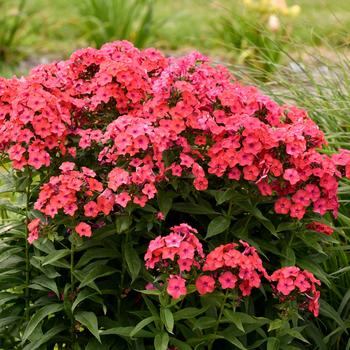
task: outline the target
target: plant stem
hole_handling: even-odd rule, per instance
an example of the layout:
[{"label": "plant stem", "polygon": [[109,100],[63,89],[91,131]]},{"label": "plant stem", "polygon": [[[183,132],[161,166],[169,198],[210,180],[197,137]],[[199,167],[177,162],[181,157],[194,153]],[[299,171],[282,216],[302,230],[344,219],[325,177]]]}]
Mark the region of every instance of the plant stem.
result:
[{"label": "plant stem", "polygon": [[[232,213],[233,202],[231,199],[230,201],[229,206],[227,214],[227,216],[231,221]],[[227,242],[228,240],[228,236],[230,229],[230,227],[228,227],[225,232],[225,243],[229,243]]]},{"label": "plant stem", "polygon": [[[121,306],[121,302],[123,293],[123,289],[125,274],[126,270],[125,265],[126,263],[124,258],[122,261],[122,265],[120,279],[120,286],[119,297],[117,303],[118,320],[119,318],[120,320]],[[127,232],[126,232],[125,236],[123,235],[121,240],[122,252],[125,250],[125,247],[128,242],[129,235],[129,231]]]},{"label": "plant stem", "polygon": [[[221,321],[225,307],[226,302],[228,297],[228,291],[227,289],[222,302],[220,308],[219,316],[215,326],[213,335],[215,336],[217,334],[219,327],[219,325]],[[208,350],[212,350],[215,339],[213,339],[210,343],[208,349]]]},{"label": "plant stem", "polygon": [[29,232],[28,227],[29,217],[30,195],[31,186],[32,182],[32,175],[30,169],[28,171],[28,183],[26,191],[26,198],[25,221],[26,228],[25,251],[25,320],[28,322],[30,318],[29,310],[30,306],[29,294],[30,270],[29,244],[28,239]]},{"label": "plant stem", "polygon": [[[70,260],[70,291],[71,295],[66,296],[70,299],[74,294],[74,287],[75,283],[74,272],[74,263],[75,243],[75,239],[74,234],[76,233],[72,233],[71,235]],[[71,340],[72,346],[74,345],[75,341],[75,327],[74,316],[72,312],[71,319]]]}]

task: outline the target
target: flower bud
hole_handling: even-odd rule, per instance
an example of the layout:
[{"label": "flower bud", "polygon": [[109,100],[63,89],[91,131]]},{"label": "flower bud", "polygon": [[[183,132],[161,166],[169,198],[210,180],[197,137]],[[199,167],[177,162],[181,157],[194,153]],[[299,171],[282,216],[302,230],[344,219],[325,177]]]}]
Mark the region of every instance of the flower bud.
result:
[{"label": "flower bud", "polygon": [[268,21],[268,29],[272,32],[277,32],[280,28],[280,23],[279,18],[275,15],[270,15]]}]

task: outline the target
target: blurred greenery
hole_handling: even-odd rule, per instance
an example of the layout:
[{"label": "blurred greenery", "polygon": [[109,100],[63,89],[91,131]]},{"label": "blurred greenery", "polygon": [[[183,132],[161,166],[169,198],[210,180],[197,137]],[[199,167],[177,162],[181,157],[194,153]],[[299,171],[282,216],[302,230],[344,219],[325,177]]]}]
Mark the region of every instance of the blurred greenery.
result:
[{"label": "blurred greenery", "polygon": [[[137,41],[138,46],[153,46],[171,53],[175,51],[181,53],[196,49],[215,58],[225,61],[232,60],[232,52],[223,46],[214,31],[217,24],[227,12],[226,7],[241,6],[241,0],[156,0],[148,1],[142,0],[127,2],[128,6],[122,6],[116,11],[107,10],[109,4],[118,3],[118,0],[83,0],[32,0],[28,1],[18,0],[0,0],[0,37],[4,39],[8,34],[9,29],[5,25],[9,20],[14,21],[14,14],[18,14],[21,22],[12,45],[5,46],[8,51],[5,64],[0,65],[0,75],[25,74],[31,66],[56,58],[66,58],[73,50],[87,45],[100,46],[103,40],[116,40],[122,38]],[[288,0],[288,5],[300,5],[301,9],[300,15],[294,21],[293,43],[311,46],[323,46],[325,41],[332,47],[348,47],[350,40],[350,1],[336,0]],[[131,14],[129,22],[121,7],[127,13],[134,3],[150,3],[142,6],[152,6],[152,14],[147,14],[147,8],[134,10],[134,21]],[[92,2],[102,9],[91,13]],[[21,2],[25,3],[24,10],[18,12]],[[141,18],[135,23],[135,17],[137,10]],[[24,58],[26,62],[18,65],[18,61]],[[147,20],[146,29],[142,22],[143,18]],[[130,26],[126,32],[119,28]],[[146,34],[138,35],[140,31],[146,30]],[[101,32],[105,32],[104,36],[97,37]],[[122,21],[118,21],[118,10]]]}]

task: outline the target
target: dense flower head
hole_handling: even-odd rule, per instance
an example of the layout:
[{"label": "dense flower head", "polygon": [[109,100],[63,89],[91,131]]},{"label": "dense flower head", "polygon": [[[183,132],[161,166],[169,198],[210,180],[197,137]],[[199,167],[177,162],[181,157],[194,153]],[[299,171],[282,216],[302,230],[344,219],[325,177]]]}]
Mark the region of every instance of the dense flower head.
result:
[{"label": "dense flower head", "polygon": [[273,289],[281,301],[292,300],[298,300],[299,307],[303,309],[307,309],[317,317],[319,313],[319,300],[320,292],[317,290],[316,285],[320,285],[320,281],[315,278],[313,274],[306,270],[302,270],[294,266],[289,266],[276,270],[270,277]]},{"label": "dense flower head", "polygon": [[[117,205],[125,208],[130,202],[142,206],[155,197],[161,182],[184,176],[192,179],[194,188],[200,191],[213,188],[215,177],[241,182],[242,186],[255,184],[262,196],[271,196],[275,201],[275,212],[300,219],[310,211],[323,215],[330,210],[336,215],[338,208],[337,194],[338,180],[341,176],[350,176],[350,152],[344,151],[331,157],[318,151],[325,143],[324,135],[304,110],[289,106],[281,106],[259,92],[255,87],[240,85],[223,66],[211,66],[207,58],[196,52],[180,58],[166,57],[155,49],[139,50],[126,41],[105,44],[100,50],[89,48],[76,51],[68,60],[38,66],[25,78],[0,79],[0,152],[6,153],[14,168],[19,170],[29,167],[41,172],[50,169],[48,182],[42,186],[36,208],[52,219],[62,210],[65,215],[73,215],[81,203],[84,207],[84,216],[91,219],[102,212],[106,215]],[[93,188],[90,192],[83,183],[84,190],[70,189],[64,190],[62,185],[75,177],[76,188],[82,180]],[[80,169],[89,158],[89,166],[96,171],[96,177],[89,171],[83,180]],[[91,198],[91,192],[102,195],[99,202]]]},{"label": "dense flower head", "polygon": [[[251,292],[252,288],[259,288],[261,283],[261,276],[268,278],[268,274],[263,266],[261,259],[257,253],[255,248],[243,241],[240,241],[240,245],[235,243],[231,243],[217,247],[208,254],[203,265],[203,271],[209,271],[219,276],[220,287],[223,289],[239,287],[240,290],[243,296],[248,296]],[[241,252],[239,248],[244,251]]]},{"label": "dense flower head", "polygon": [[150,242],[144,258],[146,268],[151,269],[157,268],[161,270],[164,269],[168,272],[172,269],[176,272],[180,272],[191,271],[192,267],[199,267],[201,259],[203,259],[204,255],[202,245],[196,236],[197,230],[182,222],[180,225],[174,226],[170,229],[171,233],[166,236],[158,236]]}]

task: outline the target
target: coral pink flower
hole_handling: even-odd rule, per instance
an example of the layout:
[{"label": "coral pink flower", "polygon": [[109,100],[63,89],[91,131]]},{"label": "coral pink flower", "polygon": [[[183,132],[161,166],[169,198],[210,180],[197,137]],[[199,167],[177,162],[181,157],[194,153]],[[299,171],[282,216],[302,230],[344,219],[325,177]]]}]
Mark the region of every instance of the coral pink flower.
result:
[{"label": "coral pink flower", "polygon": [[318,317],[319,313],[319,309],[320,307],[319,303],[320,293],[319,291],[316,291],[313,297],[310,298],[309,305],[308,307],[309,311],[313,313],[315,317]]},{"label": "coral pink flower", "polygon": [[300,204],[292,204],[290,208],[290,216],[294,218],[296,218],[300,220],[302,219],[306,211],[304,206]]},{"label": "coral pink flower", "polygon": [[75,166],[75,163],[69,162],[63,162],[59,168],[63,172],[65,172],[73,170]]},{"label": "coral pink flower", "polygon": [[178,250],[178,255],[179,255],[181,259],[188,259],[192,260],[194,257],[195,251],[195,247],[191,244],[185,241],[183,243],[182,241]]},{"label": "coral pink flower", "polygon": [[26,149],[18,144],[15,144],[15,145],[9,148],[8,152],[10,160],[15,160],[20,161],[24,152],[26,151]]},{"label": "coral pink flower", "polygon": [[83,222],[80,222],[77,226],[76,224],[75,230],[81,237],[85,236],[87,237],[91,237],[92,233],[91,228],[91,226]]},{"label": "coral pink flower", "polygon": [[277,286],[277,290],[283,294],[285,295],[289,295],[291,291],[292,291],[296,288],[295,287],[293,279],[289,278],[285,278],[287,279],[280,279]]},{"label": "coral pink flower", "polygon": [[176,247],[176,248],[180,247],[180,245],[184,238],[180,235],[176,233],[172,233],[170,234],[164,238],[165,242],[168,248],[169,247]]},{"label": "coral pink flower", "polygon": [[115,202],[121,206],[125,208],[130,201],[131,199],[130,195],[126,192],[123,192],[115,196]]},{"label": "coral pink flower", "polygon": [[167,292],[172,298],[177,299],[187,294],[186,281],[182,277],[174,275],[173,275],[169,277],[167,285]]},{"label": "coral pink flower", "polygon": [[31,244],[36,240],[39,238],[39,227],[41,222],[40,218],[37,218],[28,223],[27,228],[28,226],[28,235],[27,239],[30,244]]},{"label": "coral pink flower", "polygon": [[226,271],[219,276],[219,281],[223,289],[230,289],[235,288],[236,283],[238,278],[229,271]]},{"label": "coral pink flower", "polygon": [[129,181],[130,176],[128,172],[121,168],[115,168],[109,173],[108,177],[109,181],[108,183],[108,187],[114,191],[116,191],[121,185],[125,184],[129,184],[130,179]]},{"label": "coral pink flower", "polygon": [[186,271],[191,271],[191,269],[193,265],[193,260],[191,259],[182,259],[180,258],[177,262],[179,266],[179,268],[181,272]]},{"label": "coral pink flower", "polygon": [[275,212],[279,214],[288,214],[289,211],[291,207],[291,202],[289,199],[281,197],[276,201],[274,206],[275,208]]},{"label": "coral pink flower", "polygon": [[156,216],[157,220],[161,221],[165,220],[165,215],[160,211],[156,213]]},{"label": "coral pink flower", "polygon": [[205,275],[204,275],[197,278],[195,284],[197,291],[202,295],[213,292],[215,288],[215,281],[213,277]]},{"label": "coral pink flower", "polygon": [[193,183],[194,187],[198,190],[203,191],[207,189],[208,187],[208,180],[204,177],[196,177]]},{"label": "coral pink flower", "polygon": [[298,287],[301,292],[306,292],[309,288],[310,290],[311,285],[307,280],[305,276],[303,274],[299,274],[296,278],[294,284],[295,282],[295,286]]},{"label": "coral pink flower", "polygon": [[294,169],[286,169],[284,173],[283,178],[291,183],[291,185],[294,185],[300,181],[300,177],[298,171]]},{"label": "coral pink flower", "polygon": [[151,184],[146,184],[142,190],[142,194],[143,192],[149,199],[154,198],[154,197],[157,192],[156,188],[155,188],[154,184],[149,183]]},{"label": "coral pink flower", "polygon": [[88,217],[95,217],[97,216],[99,211],[97,203],[93,201],[91,201],[84,205],[84,215]]}]

